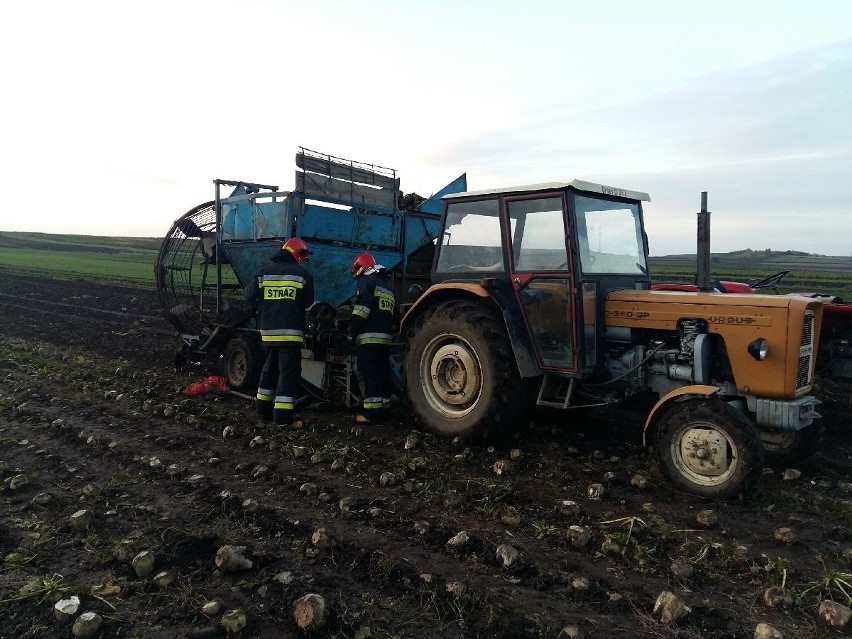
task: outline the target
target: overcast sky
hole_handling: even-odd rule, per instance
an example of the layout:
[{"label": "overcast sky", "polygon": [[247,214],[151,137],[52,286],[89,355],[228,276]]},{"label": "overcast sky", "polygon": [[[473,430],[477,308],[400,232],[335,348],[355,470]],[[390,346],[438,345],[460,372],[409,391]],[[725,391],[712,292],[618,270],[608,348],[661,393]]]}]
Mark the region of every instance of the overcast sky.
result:
[{"label": "overcast sky", "polygon": [[645,214],[652,255],[695,251],[695,223],[702,190],[709,193],[714,251],[773,248],[852,257],[852,0],[581,1],[233,0],[35,0],[4,5],[0,42],[4,89],[0,112],[0,175],[4,194],[0,230],[161,237],[186,210],[213,197],[213,178],[271,183],[289,191],[294,185],[294,158],[299,146],[397,169],[403,191],[429,195],[465,171],[472,189],[579,178],[651,193]]}]

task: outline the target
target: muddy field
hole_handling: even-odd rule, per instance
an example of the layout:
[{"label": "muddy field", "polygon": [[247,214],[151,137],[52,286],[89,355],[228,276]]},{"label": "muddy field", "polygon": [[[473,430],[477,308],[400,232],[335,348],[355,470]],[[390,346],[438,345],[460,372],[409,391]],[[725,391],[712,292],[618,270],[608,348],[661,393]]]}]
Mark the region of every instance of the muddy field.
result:
[{"label": "muddy field", "polygon": [[[349,413],[302,405],[303,429],[277,432],[255,420],[249,403],[233,396],[185,398],[181,389],[216,369],[175,370],[171,364],[178,340],[161,317],[154,292],[107,287],[84,281],[54,281],[0,272],[0,300],[0,637],[70,637],[78,613],[94,611],[103,619],[96,637],[225,637],[221,622],[227,611],[241,610],[246,624],[237,637],[550,637],[753,637],[760,622],[772,625],[784,638],[849,636],[825,623],[819,611],[825,598],[848,605],[852,589],[852,456],[847,386],[820,384],[826,436],[816,455],[785,475],[786,467],[770,467],[752,495],[735,503],[713,502],[674,492],[664,482],[641,443],[641,415],[619,408],[566,419],[564,414],[542,413],[490,448],[443,440],[421,432],[403,403],[394,422],[380,427],[356,428]],[[302,631],[293,614],[295,602],[312,593],[325,599],[324,625]],[[653,607],[663,591],[670,591],[685,604],[685,616],[665,624]],[[226,545],[238,546],[251,565],[230,572],[216,555]],[[73,594],[82,600],[76,616],[57,621],[52,604]],[[153,567],[131,559],[146,549],[153,555]],[[601,484],[603,497],[590,499],[590,485]]]}]

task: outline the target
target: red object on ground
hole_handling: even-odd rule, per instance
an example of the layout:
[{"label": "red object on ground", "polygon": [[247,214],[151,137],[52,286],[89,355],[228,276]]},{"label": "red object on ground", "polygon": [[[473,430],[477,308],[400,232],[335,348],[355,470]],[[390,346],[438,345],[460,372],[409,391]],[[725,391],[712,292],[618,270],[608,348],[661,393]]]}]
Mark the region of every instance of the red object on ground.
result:
[{"label": "red object on ground", "polygon": [[206,395],[212,393],[218,395],[233,394],[239,396],[241,395],[230,390],[226,378],[221,376],[207,376],[203,382],[197,382],[189,384],[183,391],[184,395],[191,397]]},{"label": "red object on ground", "polygon": [[205,382],[210,385],[214,387],[221,392],[225,393],[229,391],[229,387],[226,378],[222,376],[209,376],[205,378]]},{"label": "red object on ground", "polygon": [[212,390],[212,386],[210,384],[203,382],[190,383],[183,391],[183,394],[189,397],[194,397],[208,394]]}]

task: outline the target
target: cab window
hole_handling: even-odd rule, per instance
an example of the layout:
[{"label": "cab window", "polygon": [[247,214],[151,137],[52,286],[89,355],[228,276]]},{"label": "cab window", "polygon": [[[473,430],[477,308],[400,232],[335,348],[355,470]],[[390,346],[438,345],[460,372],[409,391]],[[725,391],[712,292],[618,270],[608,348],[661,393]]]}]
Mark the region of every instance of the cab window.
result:
[{"label": "cab window", "polygon": [[515,271],[568,271],[568,261],[562,201],[562,197],[546,197],[542,198],[509,201],[507,205],[511,226],[513,245],[512,253]]},{"label": "cab window", "polygon": [[438,272],[457,271],[504,271],[499,215],[499,206],[497,200],[478,201],[450,203],[446,215],[445,230],[442,236],[436,269]]},{"label": "cab window", "polygon": [[624,203],[577,195],[574,199],[577,228],[577,242],[583,272],[598,274],[646,274],[647,269],[639,210],[637,203]]}]

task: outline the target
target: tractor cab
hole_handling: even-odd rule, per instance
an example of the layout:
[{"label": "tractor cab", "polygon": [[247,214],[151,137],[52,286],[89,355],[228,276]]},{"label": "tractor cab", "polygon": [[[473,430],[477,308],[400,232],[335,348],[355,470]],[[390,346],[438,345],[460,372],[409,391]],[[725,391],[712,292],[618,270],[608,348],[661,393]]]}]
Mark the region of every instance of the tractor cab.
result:
[{"label": "tractor cab", "polygon": [[641,202],[650,200],[647,194],[576,180],[566,183],[553,183],[514,188],[461,193],[443,197],[446,205],[436,253],[433,282],[479,281],[501,307],[513,344],[523,342],[536,361],[517,357],[522,377],[551,373],[572,376],[586,376],[601,362],[601,332],[604,326],[604,303],[607,292],[616,289],[646,289],[650,287],[647,263],[647,242],[643,227]]}]

